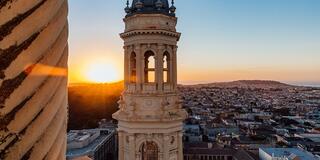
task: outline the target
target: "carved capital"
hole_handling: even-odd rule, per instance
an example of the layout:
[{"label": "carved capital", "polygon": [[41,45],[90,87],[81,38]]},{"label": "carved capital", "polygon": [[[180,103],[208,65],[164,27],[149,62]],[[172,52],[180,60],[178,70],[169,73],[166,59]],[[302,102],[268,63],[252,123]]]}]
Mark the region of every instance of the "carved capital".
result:
[{"label": "carved capital", "polygon": [[161,43],[158,43],[157,45],[157,49],[160,50],[164,50],[165,49],[165,45]]},{"label": "carved capital", "polygon": [[135,139],[134,135],[130,135],[129,138],[129,142],[131,142],[135,140]]},{"label": "carved capital", "polygon": [[139,44],[135,44],[133,48],[134,51],[136,52],[140,52],[141,48],[141,45]]},{"label": "carved capital", "polygon": [[164,140],[167,141],[171,140],[170,139],[170,138],[167,134],[165,137],[164,135]]}]

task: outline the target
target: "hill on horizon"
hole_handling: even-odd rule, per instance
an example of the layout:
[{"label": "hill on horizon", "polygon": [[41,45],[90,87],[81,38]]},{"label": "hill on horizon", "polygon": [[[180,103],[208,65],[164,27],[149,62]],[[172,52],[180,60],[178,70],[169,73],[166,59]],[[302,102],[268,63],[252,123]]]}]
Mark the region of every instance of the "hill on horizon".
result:
[{"label": "hill on horizon", "polygon": [[278,81],[268,80],[236,80],[238,81],[224,82],[219,82],[202,84],[190,85],[189,86],[199,87],[208,86],[212,87],[231,88],[237,87],[240,88],[285,88],[300,87],[283,83]]},{"label": "hill on horizon", "polygon": [[[237,80],[235,81],[217,82],[207,83],[189,84],[180,84],[178,85],[185,86],[201,86],[206,85],[226,87],[238,85],[241,86],[266,86],[268,85],[272,87],[301,87],[289,84],[284,83],[279,81],[271,80]],[[71,83],[69,84],[69,88],[71,87],[90,86],[109,85],[117,85],[125,83],[122,81],[124,80],[116,82],[108,83]]]}]

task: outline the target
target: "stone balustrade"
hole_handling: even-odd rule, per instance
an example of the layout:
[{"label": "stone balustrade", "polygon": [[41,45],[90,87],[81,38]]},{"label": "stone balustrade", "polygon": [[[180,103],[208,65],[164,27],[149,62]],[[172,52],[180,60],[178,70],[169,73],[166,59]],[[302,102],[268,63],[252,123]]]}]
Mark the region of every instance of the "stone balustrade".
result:
[{"label": "stone balustrade", "polygon": [[163,86],[163,90],[165,93],[169,93],[173,91],[173,86],[171,84],[167,83],[166,82]]},{"label": "stone balustrade", "polygon": [[142,93],[147,94],[153,94],[157,93],[157,84],[155,83],[144,83],[142,86]]},{"label": "stone balustrade", "polygon": [[[159,93],[159,94],[164,93],[171,93],[175,92],[173,85],[169,83],[165,83],[161,85],[163,86],[158,85],[155,83],[144,83],[142,86],[142,93],[152,94]],[[131,83],[127,85],[126,89],[126,93],[136,93],[138,92],[137,87],[138,87],[137,84],[133,83]]]},{"label": "stone balustrade", "polygon": [[134,93],[136,90],[136,84],[135,83],[131,83],[127,85],[126,92],[129,93]]}]

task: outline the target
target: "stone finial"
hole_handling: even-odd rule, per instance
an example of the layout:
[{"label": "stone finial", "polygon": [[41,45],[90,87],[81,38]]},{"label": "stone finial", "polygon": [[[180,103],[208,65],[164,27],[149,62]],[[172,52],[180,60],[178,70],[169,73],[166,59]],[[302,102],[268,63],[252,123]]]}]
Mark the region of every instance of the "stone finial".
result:
[{"label": "stone finial", "polygon": [[129,0],[127,0],[125,10],[125,11],[128,15],[131,11],[130,7],[129,6]]},{"label": "stone finial", "polygon": [[171,5],[171,7],[169,9],[172,15],[173,14],[174,14],[176,10],[176,7],[174,5],[174,0],[172,0]]},{"label": "stone finial", "polygon": [[139,0],[137,0],[139,1],[135,3],[135,7],[136,7],[138,11],[142,11],[140,10],[142,9],[144,4]]},{"label": "stone finial", "polygon": [[161,10],[162,6],[163,8],[163,4],[160,0],[156,0],[158,1],[155,3],[156,8],[159,10]]}]

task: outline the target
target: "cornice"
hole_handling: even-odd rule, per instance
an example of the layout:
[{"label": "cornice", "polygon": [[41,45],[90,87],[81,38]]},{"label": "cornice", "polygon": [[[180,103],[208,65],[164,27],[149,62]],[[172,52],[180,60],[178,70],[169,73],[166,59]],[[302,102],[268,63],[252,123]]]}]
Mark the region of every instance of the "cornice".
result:
[{"label": "cornice", "polygon": [[165,30],[161,30],[157,29],[158,30],[134,30],[125,32],[120,34],[120,36],[123,40],[124,39],[134,36],[141,35],[161,35],[173,37],[178,39],[176,40],[179,40],[181,35],[182,34],[178,32],[174,32]]}]

